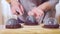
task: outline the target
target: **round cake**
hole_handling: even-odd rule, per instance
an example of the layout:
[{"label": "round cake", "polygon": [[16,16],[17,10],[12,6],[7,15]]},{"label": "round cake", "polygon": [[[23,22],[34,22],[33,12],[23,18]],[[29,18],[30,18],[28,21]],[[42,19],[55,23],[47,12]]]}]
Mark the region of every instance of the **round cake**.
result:
[{"label": "round cake", "polygon": [[26,21],[24,24],[27,25],[38,25],[38,23],[34,17],[32,16],[27,16]]},{"label": "round cake", "polygon": [[54,18],[49,18],[44,21],[44,26],[42,27],[47,28],[59,28],[59,24],[58,24],[56,19]]},{"label": "round cake", "polygon": [[45,25],[42,27],[47,28],[59,28],[59,24],[55,24],[57,25]]},{"label": "round cake", "polygon": [[21,24],[19,24],[17,20],[12,18],[8,20],[5,27],[9,29],[12,29],[21,28]]}]

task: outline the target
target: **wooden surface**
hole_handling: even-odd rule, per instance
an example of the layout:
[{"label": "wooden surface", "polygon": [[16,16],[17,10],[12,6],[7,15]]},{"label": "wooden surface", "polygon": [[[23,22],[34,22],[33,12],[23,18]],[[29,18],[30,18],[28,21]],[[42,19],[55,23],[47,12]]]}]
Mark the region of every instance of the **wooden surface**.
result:
[{"label": "wooden surface", "polygon": [[15,29],[2,29],[0,30],[0,34],[60,34],[60,29],[50,29],[42,28],[42,25],[33,26],[29,26],[23,25],[24,27],[23,28]]}]

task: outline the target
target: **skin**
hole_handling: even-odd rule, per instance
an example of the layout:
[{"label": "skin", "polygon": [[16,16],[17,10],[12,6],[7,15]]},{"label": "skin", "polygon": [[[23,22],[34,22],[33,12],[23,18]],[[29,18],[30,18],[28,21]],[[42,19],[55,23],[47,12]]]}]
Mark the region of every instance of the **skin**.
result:
[{"label": "skin", "polygon": [[11,4],[11,9],[13,14],[16,15],[17,15],[16,9],[18,12],[19,10],[20,15],[21,15],[25,12],[21,12],[23,11],[23,8],[21,4],[16,0],[10,0],[9,4],[10,2]]},{"label": "skin", "polygon": [[44,11],[47,10],[51,9],[52,8],[49,3],[48,1],[44,3],[33,9],[32,10],[31,12],[30,10],[28,14],[31,15],[35,15],[36,19],[39,19],[40,16],[44,15]]},{"label": "skin", "polygon": [[[48,0],[47,2],[45,2],[37,7],[33,8],[32,10],[28,12],[28,15],[32,15],[36,17],[37,20],[40,16],[44,15],[44,11],[49,10],[54,6],[51,6]],[[16,1],[18,0],[9,0],[11,1],[12,9],[12,13],[16,15],[17,15],[16,10],[17,8],[21,16],[22,15],[23,15],[24,12],[20,12],[23,11],[23,8],[21,4]],[[52,0],[50,0],[50,1],[51,1]],[[54,1],[55,0],[53,0],[53,1]],[[19,6],[20,6],[20,7],[19,8]]]},{"label": "skin", "polygon": [[[40,16],[44,15],[44,11],[52,10],[52,13],[55,14],[56,10],[55,12],[55,8],[56,4],[60,1],[58,0],[50,0],[46,2],[45,2],[37,7],[33,9],[31,9],[33,10],[28,13],[30,15],[34,15],[35,14],[37,16],[35,16],[38,20]],[[53,18],[55,15],[52,15]],[[31,13],[32,13],[32,14],[31,14]]]}]

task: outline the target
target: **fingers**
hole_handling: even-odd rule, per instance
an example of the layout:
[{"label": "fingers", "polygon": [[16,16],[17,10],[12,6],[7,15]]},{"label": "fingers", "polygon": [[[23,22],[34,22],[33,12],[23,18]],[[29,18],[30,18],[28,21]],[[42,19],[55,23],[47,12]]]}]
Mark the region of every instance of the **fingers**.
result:
[{"label": "fingers", "polygon": [[34,9],[28,13],[28,15],[32,15],[36,17],[36,19],[38,19],[45,14],[44,13],[41,9]]},{"label": "fingers", "polygon": [[44,15],[43,11],[41,10],[37,10],[36,15],[37,13],[36,19],[38,19],[43,15]]},{"label": "fingers", "polygon": [[45,14],[42,12],[40,13],[38,14],[37,12],[36,15],[37,13],[36,19],[38,19]]},{"label": "fingers", "polygon": [[30,11],[28,13],[29,16],[34,15],[34,12]]},{"label": "fingers", "polygon": [[18,9],[21,16],[22,14],[23,16],[24,10],[22,4],[21,6],[20,4],[18,8],[20,9]]},{"label": "fingers", "polygon": [[17,14],[14,7],[11,7],[11,10],[12,14],[16,15]]},{"label": "fingers", "polygon": [[[23,8],[21,4],[16,1],[18,0],[13,0],[15,1],[11,0],[11,7],[12,5],[11,9],[13,14],[16,15],[18,14],[16,13],[19,12],[21,16],[24,12],[23,13]],[[16,11],[17,11],[17,12],[16,12]]]}]

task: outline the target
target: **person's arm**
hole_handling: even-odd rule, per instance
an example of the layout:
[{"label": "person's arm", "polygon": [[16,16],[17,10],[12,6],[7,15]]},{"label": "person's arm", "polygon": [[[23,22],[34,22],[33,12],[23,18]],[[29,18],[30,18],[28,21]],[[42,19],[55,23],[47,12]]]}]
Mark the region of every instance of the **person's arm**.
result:
[{"label": "person's arm", "polygon": [[48,1],[47,1],[37,7],[32,9],[28,14],[28,15],[32,15],[36,17],[36,19],[40,19],[38,18],[44,15],[44,11],[50,10],[50,9],[54,8],[59,1],[60,0],[50,0]]},{"label": "person's arm", "polygon": [[51,8],[56,6],[56,4],[60,1],[58,0],[50,0],[46,2],[45,2],[39,6],[37,7],[43,10],[44,11],[51,9]]}]

